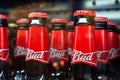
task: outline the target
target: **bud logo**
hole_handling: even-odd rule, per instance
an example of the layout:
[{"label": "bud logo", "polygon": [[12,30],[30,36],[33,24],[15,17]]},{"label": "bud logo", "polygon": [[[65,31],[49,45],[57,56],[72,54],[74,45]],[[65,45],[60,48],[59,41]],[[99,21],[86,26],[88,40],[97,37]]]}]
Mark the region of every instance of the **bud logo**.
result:
[{"label": "bud logo", "polygon": [[67,52],[66,54],[67,50],[59,50],[52,48],[50,48],[50,58],[54,58],[57,57],[55,58],[67,59],[67,54],[66,56]]},{"label": "bud logo", "polygon": [[9,61],[9,49],[0,49],[0,60],[7,62]]},{"label": "bud logo", "polygon": [[110,59],[113,59],[117,57],[118,49],[112,48],[111,48],[109,52]]},{"label": "bud logo", "polygon": [[48,63],[48,51],[42,51],[34,52],[33,50],[27,49],[26,61],[31,60],[40,61],[44,63]]},{"label": "bud logo", "polygon": [[95,52],[87,53],[82,53],[82,51],[80,51],[74,50],[73,52],[72,59],[72,63],[71,61],[72,64],[79,63],[79,62],[82,63],[88,64],[94,66],[96,66],[96,56]]},{"label": "bud logo", "polygon": [[17,46],[15,50],[15,57],[20,56],[25,56],[27,52],[27,51],[24,47],[18,46]]},{"label": "bud logo", "polygon": [[72,49],[70,48],[68,48],[68,54],[71,55],[72,55]]},{"label": "bud logo", "polygon": [[105,50],[107,51],[98,51],[96,52],[97,54],[96,53],[97,57],[97,61],[105,64],[110,63],[108,62],[109,58],[108,53],[109,55],[109,50]]}]

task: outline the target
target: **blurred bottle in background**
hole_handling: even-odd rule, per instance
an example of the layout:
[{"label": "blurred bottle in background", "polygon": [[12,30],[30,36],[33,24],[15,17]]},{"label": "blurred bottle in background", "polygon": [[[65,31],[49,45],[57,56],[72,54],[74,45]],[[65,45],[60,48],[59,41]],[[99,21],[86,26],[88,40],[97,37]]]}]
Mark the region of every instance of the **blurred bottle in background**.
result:
[{"label": "blurred bottle in background", "polygon": [[95,40],[96,44],[97,58],[97,64],[98,62],[97,67],[97,74],[98,80],[109,80],[108,75],[108,65],[106,64],[109,64],[109,55],[108,44],[107,29],[107,23],[108,19],[105,17],[96,17],[94,18],[95,22]]},{"label": "blurred bottle in background", "polygon": [[117,51],[116,38],[116,34],[115,30],[116,24],[114,21],[108,21],[107,24],[108,38],[108,42],[109,56],[110,63],[109,66],[109,71],[110,75],[112,78],[113,79],[117,77],[119,75],[117,70],[115,69],[116,65],[114,65],[116,61],[117,55]]},{"label": "blurred bottle in background", "polygon": [[97,59],[95,49],[95,36],[94,23],[95,25],[94,20],[94,18],[96,15],[94,10],[78,10],[74,12],[74,16],[75,20],[74,19],[75,29],[75,33],[73,45],[73,49],[72,60],[71,65],[72,63],[73,76],[73,80],[97,80],[96,67],[97,64],[96,63]]},{"label": "blurred bottle in background", "polygon": [[68,80],[65,78],[68,78],[67,70],[68,66],[67,68],[68,63],[67,62],[68,58],[68,54],[67,49],[68,48],[67,43],[67,35],[66,26],[67,20],[63,18],[53,18],[51,21],[52,27],[51,38],[50,42],[51,40],[50,47],[50,57],[49,62],[50,60],[49,70],[50,76],[49,80]]},{"label": "blurred bottle in background", "polygon": [[48,33],[47,29],[46,25],[47,27],[47,22],[48,14],[43,12],[32,12],[28,14],[28,18],[30,19],[29,29],[28,38],[27,52],[26,59],[26,75],[25,79],[28,80],[48,80],[48,66],[49,54],[48,49],[49,51],[48,42]]},{"label": "blurred bottle in background", "polygon": [[9,72],[8,69],[8,64],[10,60],[9,50],[9,46],[8,33],[8,16],[4,14],[0,14],[0,80],[9,80],[8,73]]},{"label": "blurred bottle in background", "polygon": [[71,62],[72,50],[74,39],[74,21],[71,21],[67,23],[68,37],[68,72],[69,80],[71,80],[72,76],[72,69]]},{"label": "blurred bottle in background", "polygon": [[16,44],[14,54],[14,66],[15,70],[14,68],[15,71],[14,76],[14,80],[24,80],[25,76],[25,71],[26,65],[25,61],[26,55],[27,50],[26,52],[27,47],[28,37],[28,29],[29,19],[25,18],[20,18],[22,19],[18,19],[16,22],[18,25],[17,35],[16,38],[17,36],[16,40]]},{"label": "blurred bottle in background", "polygon": [[13,22],[9,22],[8,26],[9,24],[8,36],[9,34],[9,46],[10,60],[8,65],[9,69],[8,75],[10,79],[11,80],[15,79],[14,78],[14,71],[15,73],[14,66],[15,68],[14,63],[15,63],[14,60],[15,62],[14,57],[14,50],[15,46],[16,42],[15,44],[16,40],[16,34],[18,26],[17,24]]},{"label": "blurred bottle in background", "polygon": [[120,57],[120,26],[118,24],[117,28],[117,32],[118,42],[118,57]]}]

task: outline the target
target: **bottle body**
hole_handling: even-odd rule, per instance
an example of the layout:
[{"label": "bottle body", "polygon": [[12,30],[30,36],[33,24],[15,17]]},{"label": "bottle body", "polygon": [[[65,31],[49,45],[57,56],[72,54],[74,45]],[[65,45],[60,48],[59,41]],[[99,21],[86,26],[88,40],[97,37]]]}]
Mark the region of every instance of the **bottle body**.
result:
[{"label": "bottle body", "polygon": [[8,33],[8,25],[7,21],[8,19],[7,15],[1,14],[0,15],[0,72],[1,76],[0,74],[0,80],[8,80],[9,78],[8,79],[8,74],[7,73],[9,72],[8,68],[8,64],[10,59],[9,52],[9,46]]},{"label": "bottle body", "polygon": [[[50,53],[51,51],[50,56],[50,70],[51,68],[50,75],[52,80],[58,79],[59,80],[64,80],[67,75],[66,76],[67,71],[66,73],[67,69],[66,70],[67,63],[66,65],[67,61],[67,40],[66,35],[67,37],[67,32],[64,30],[53,30],[51,36],[51,42]],[[52,74],[55,74],[55,76],[52,76]],[[58,35],[59,33],[59,37]],[[56,67],[55,65],[56,63]],[[60,75],[57,75],[58,74]]]},{"label": "bottle body", "polygon": [[26,65],[25,61],[26,55],[27,44],[28,38],[28,30],[26,29],[18,29],[17,32],[16,45],[15,52],[14,50],[15,53],[14,58],[15,66],[14,64],[15,68],[15,74],[14,78],[15,80],[19,79],[24,80],[25,74],[26,69],[25,71]]},{"label": "bottle body", "polygon": [[96,71],[96,62],[97,60],[95,48],[95,37],[94,22],[95,12],[92,10],[78,10],[74,12],[74,18],[75,16],[74,25],[75,27],[73,47],[72,46],[73,50],[72,57],[71,65],[72,63],[73,76],[73,80],[88,80],[92,79],[93,80],[97,80]]},{"label": "bottle body", "polygon": [[[29,29],[28,43],[28,54],[27,52],[26,59],[26,64],[27,68],[26,66],[27,71],[26,69],[27,75],[27,80],[31,80],[33,79],[37,80],[42,79],[40,80],[45,80],[47,79],[47,75],[48,71],[47,73],[48,68],[47,70],[48,56],[48,44],[47,40],[48,42],[48,37],[47,28],[42,26],[30,26]],[[32,52],[29,52],[30,51],[32,50]]]},{"label": "bottle body", "polygon": [[47,68],[48,64],[49,52],[48,53],[49,48],[48,41],[48,34],[47,27],[46,27],[48,15],[46,13],[42,12],[32,12],[28,14],[28,17],[30,21],[29,23],[29,27],[28,31],[29,31],[28,35],[28,39],[26,56],[25,62],[26,60],[26,75],[25,80],[48,80],[48,66]]},{"label": "bottle body", "polygon": [[107,23],[108,19],[105,17],[95,17],[95,23],[96,21],[95,26],[95,37],[96,45],[97,59],[97,76],[98,80],[104,80],[102,79],[106,80],[109,80],[108,75],[108,71],[109,57],[108,41],[108,39],[107,27]]},{"label": "bottle body", "polygon": [[72,69],[71,62],[72,52],[72,48],[74,40],[74,31],[72,30],[73,31],[68,31],[68,69],[67,67],[68,71],[68,74],[69,80],[73,79],[72,78]]},{"label": "bottle body", "polygon": [[[87,80],[91,79],[95,80],[93,76],[95,76],[96,78],[95,68],[94,66],[96,66],[96,56],[94,52],[95,52],[95,46],[91,46],[91,45],[95,45],[94,41],[91,39],[95,39],[94,34],[94,27],[92,26],[87,27],[89,26],[76,26],[75,29],[75,39],[74,37],[75,41],[73,47],[72,63],[73,77],[74,80],[83,80],[81,79],[85,80],[83,79]],[[87,60],[88,57],[88,60],[92,60],[88,62],[84,60]],[[91,64],[92,66],[90,66]],[[81,45],[78,45],[79,44]],[[92,59],[89,59],[90,58]]]},{"label": "bottle body", "polygon": [[108,37],[108,45],[109,53],[109,57],[110,63],[108,69],[109,67],[109,72],[112,79],[115,79],[117,76],[117,66],[115,66],[116,61],[117,57],[117,53],[116,40],[116,36],[115,29],[116,23],[112,21],[108,21],[107,25]]},{"label": "bottle body", "polygon": [[50,77],[49,75],[49,80],[66,80],[68,78],[67,69],[68,54],[67,47],[68,49],[67,40],[67,31],[65,30],[66,28],[66,24],[67,20],[63,18],[53,18],[51,21],[52,26],[51,27],[52,31],[51,32],[50,52],[50,56],[49,60],[50,62],[49,69]]}]

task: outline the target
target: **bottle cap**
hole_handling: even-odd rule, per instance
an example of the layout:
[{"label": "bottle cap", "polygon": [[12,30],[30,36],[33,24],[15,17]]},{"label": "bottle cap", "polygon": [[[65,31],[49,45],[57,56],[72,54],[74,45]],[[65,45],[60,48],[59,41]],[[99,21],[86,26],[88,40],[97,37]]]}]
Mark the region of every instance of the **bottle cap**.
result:
[{"label": "bottle cap", "polygon": [[0,19],[4,19],[8,20],[8,16],[4,14],[0,14]]},{"label": "bottle cap", "polygon": [[32,12],[28,14],[28,18],[48,18],[48,14],[43,12]]},{"label": "bottle cap", "polygon": [[21,18],[17,20],[16,23],[19,24],[28,24],[29,23],[29,19],[25,18]]},{"label": "bottle cap", "polygon": [[93,10],[78,10],[74,12],[74,16],[96,16],[95,11]]},{"label": "bottle cap", "polygon": [[67,23],[68,22],[67,19],[63,18],[53,18],[51,21],[51,23]]},{"label": "bottle cap", "polygon": [[95,17],[94,20],[96,22],[107,22],[109,20],[105,17]]},{"label": "bottle cap", "polygon": [[115,26],[116,24],[117,23],[113,21],[109,21],[108,20],[107,25]]}]

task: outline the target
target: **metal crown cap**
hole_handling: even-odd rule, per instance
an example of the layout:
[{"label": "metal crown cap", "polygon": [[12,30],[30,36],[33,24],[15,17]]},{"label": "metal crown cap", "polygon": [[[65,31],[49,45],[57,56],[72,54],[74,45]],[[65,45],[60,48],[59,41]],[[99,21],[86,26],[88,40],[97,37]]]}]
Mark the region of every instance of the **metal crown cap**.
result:
[{"label": "metal crown cap", "polygon": [[108,18],[104,17],[95,17],[94,20],[96,22],[107,22],[108,20]]},{"label": "metal crown cap", "polygon": [[43,12],[32,12],[28,14],[28,18],[48,18],[48,14]]},{"label": "metal crown cap", "polygon": [[16,23],[19,24],[28,24],[29,23],[29,19],[25,18],[21,18],[17,20]]},{"label": "metal crown cap", "polygon": [[96,16],[95,11],[93,10],[77,10],[74,12],[74,16]]},{"label": "metal crown cap", "polygon": [[116,24],[117,23],[113,21],[109,21],[108,20],[107,25],[115,26]]},{"label": "metal crown cap", "polygon": [[8,16],[4,14],[0,14],[0,19],[4,19],[8,20]]},{"label": "metal crown cap", "polygon": [[68,22],[67,19],[63,18],[54,18],[49,22],[54,23],[65,23],[66,24]]},{"label": "metal crown cap", "polygon": [[68,28],[69,26],[73,26],[74,25],[74,21],[71,21],[67,23]]}]

